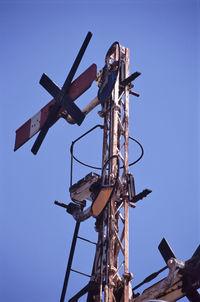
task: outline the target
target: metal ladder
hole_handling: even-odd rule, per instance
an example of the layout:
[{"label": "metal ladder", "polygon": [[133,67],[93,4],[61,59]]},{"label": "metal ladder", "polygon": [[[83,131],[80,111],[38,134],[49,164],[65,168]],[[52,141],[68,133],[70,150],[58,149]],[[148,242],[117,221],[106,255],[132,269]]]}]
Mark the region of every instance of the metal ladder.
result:
[{"label": "metal ladder", "polygon": [[[71,245],[70,252],[69,256],[66,270],[65,275],[62,291],[60,299],[60,302],[64,302],[67,290],[70,273],[72,271],[74,272],[88,277],[91,278],[91,275],[86,274],[76,270],[72,269],[72,264],[75,250],[77,241],[77,239],[79,239],[95,245],[96,245],[96,243],[78,235],[80,226],[80,222],[78,221],[77,220],[75,227],[72,241]],[[67,209],[68,206],[66,204],[55,201],[54,203],[57,205]],[[88,292],[88,289],[90,282],[86,285],[85,290],[86,290],[85,293]],[[68,301],[70,301],[74,300],[74,296],[73,298]],[[82,293],[81,296],[83,295]]]}]

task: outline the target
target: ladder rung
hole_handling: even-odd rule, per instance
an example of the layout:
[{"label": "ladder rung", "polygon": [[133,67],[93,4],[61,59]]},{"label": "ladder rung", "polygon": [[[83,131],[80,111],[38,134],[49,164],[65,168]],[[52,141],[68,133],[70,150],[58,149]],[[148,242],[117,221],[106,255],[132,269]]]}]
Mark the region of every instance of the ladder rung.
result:
[{"label": "ladder rung", "polygon": [[79,271],[73,269],[69,269],[74,272],[85,276],[91,278],[92,276]]},{"label": "ladder rung", "polygon": [[76,237],[84,241],[88,242],[92,244],[96,245],[98,244],[94,242],[82,237],[78,236]]}]

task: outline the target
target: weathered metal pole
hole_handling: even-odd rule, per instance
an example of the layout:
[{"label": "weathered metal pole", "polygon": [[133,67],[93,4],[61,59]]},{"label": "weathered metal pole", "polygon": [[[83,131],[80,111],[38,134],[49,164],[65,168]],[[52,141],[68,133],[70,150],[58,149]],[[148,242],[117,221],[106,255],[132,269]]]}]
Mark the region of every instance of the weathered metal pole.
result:
[{"label": "weathered metal pole", "polygon": [[[120,201],[116,199],[119,194],[115,193],[110,202],[108,210],[108,229],[109,243],[107,264],[108,266],[108,298],[106,302],[111,302],[115,301],[114,296],[114,290],[116,292],[117,284],[119,280],[124,282],[124,291],[123,296],[125,302],[129,300],[129,226],[128,203],[128,195],[125,176],[128,172],[128,150],[129,128],[129,88],[126,87],[123,95],[124,99],[120,95],[119,77],[118,77],[113,91],[110,112],[109,147],[109,152],[110,156],[117,155],[122,159],[123,165],[123,170],[121,174],[120,180],[122,187],[122,193],[120,197],[122,201],[124,210],[124,225],[120,238],[119,231],[119,212],[116,205]],[[129,75],[129,49],[120,46],[121,56],[123,60],[125,68],[124,74],[126,79]],[[118,258],[121,250],[124,258],[123,265],[124,263],[124,274],[122,279],[120,280],[119,272],[119,263]],[[110,169],[111,176],[116,174],[116,163],[113,159]],[[119,59],[119,54],[115,52],[115,60]],[[123,239],[124,241],[124,248],[123,245]]]},{"label": "weathered metal pole", "polygon": [[120,160],[122,169],[120,169],[118,186],[111,199],[98,221],[98,241],[96,253],[93,278],[99,285],[99,293],[95,295],[93,301],[116,302],[129,302],[129,286],[130,282],[129,265],[129,230],[128,199],[128,194],[126,174],[128,173],[128,151],[129,129],[129,87],[124,88],[120,86],[120,77],[123,72],[125,78],[129,78],[129,49],[121,46],[115,48],[114,53],[110,55],[110,61],[115,62],[121,61],[121,70],[117,77],[114,88],[110,97],[102,106],[101,115],[104,119],[103,149],[102,152],[102,168],[106,161],[110,158],[109,166],[108,181],[111,185],[117,175],[118,171],[116,159],[111,156],[118,156]]},{"label": "weathered metal pole", "polygon": [[[115,213],[116,194],[114,194],[110,202],[108,210],[109,215],[108,216],[108,227],[109,233],[108,231],[109,238],[108,261],[109,270],[108,295],[108,302],[113,302],[113,291],[115,284],[113,278],[115,271],[115,265],[117,261],[115,254],[115,246],[116,242],[115,231],[114,227],[117,222],[116,220]],[[120,109],[119,102],[119,75],[118,75],[112,95],[111,105],[110,110],[110,129],[109,133],[110,153],[110,157],[114,155],[118,155],[118,148],[120,137],[118,129],[118,122]],[[114,176],[115,178],[117,172],[116,169],[116,159],[113,159],[111,163],[110,170],[110,177]],[[115,60],[119,60],[119,53],[117,53],[117,47],[114,56]]]},{"label": "weathered metal pole", "polygon": [[[124,302],[129,301],[129,281],[130,283],[129,276],[129,214],[128,197],[128,193],[126,189],[124,192],[124,220],[125,218],[124,227],[124,234],[125,232],[124,241],[124,253],[125,251],[124,258]],[[129,148],[128,150],[129,144],[128,145],[129,139],[129,90],[126,86],[125,90],[125,94],[124,115],[125,126],[124,141],[124,170],[125,176],[128,172],[128,162]],[[127,47],[125,50],[125,77],[126,79],[129,75],[129,50]]]}]

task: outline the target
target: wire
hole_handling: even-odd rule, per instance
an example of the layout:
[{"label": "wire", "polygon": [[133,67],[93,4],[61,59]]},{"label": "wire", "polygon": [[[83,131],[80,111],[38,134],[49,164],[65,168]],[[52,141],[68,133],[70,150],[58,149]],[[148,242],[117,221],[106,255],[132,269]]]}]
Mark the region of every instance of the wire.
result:
[{"label": "wire", "polygon": [[[90,168],[98,170],[102,170],[102,168],[90,165],[80,160],[76,157],[74,155],[74,147],[75,143],[86,135],[90,133],[92,131],[98,127],[100,127],[102,130],[103,126],[101,125],[96,125],[96,126],[92,128],[81,136],[74,141],[72,143],[70,149],[71,157],[72,155],[73,159],[82,165]],[[140,161],[144,154],[144,150],[142,145],[139,141],[134,138],[130,136],[129,135],[129,139],[133,141],[138,144],[141,150],[141,153],[139,157],[134,161],[129,164],[129,167],[134,165],[138,162]],[[124,168],[124,165],[120,167],[120,169]]]},{"label": "wire", "polygon": [[141,149],[141,154],[138,158],[138,159],[133,162],[129,164],[129,167],[135,164],[140,161],[144,154],[144,150],[142,145],[139,141],[134,138],[130,136],[129,137],[129,138],[138,144]]}]

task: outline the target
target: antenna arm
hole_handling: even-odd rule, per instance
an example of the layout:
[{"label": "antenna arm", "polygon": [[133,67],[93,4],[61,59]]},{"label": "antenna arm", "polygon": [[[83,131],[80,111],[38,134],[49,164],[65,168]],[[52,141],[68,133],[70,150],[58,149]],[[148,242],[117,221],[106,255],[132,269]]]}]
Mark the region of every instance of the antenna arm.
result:
[{"label": "antenna arm", "polygon": [[87,209],[83,211],[81,206],[73,203],[69,203],[69,204],[67,208],[67,212],[72,215],[74,219],[78,222],[80,222],[84,221],[90,217],[92,216],[91,206],[87,208]]},{"label": "antenna arm", "polygon": [[141,302],[152,299],[157,299],[157,297],[164,296],[168,289],[170,289],[173,285],[177,284],[180,280],[179,270],[184,268],[185,266],[185,262],[178,260],[174,258],[172,258],[168,260],[168,262],[169,272],[167,277],[162,280],[154,285],[148,288],[139,296],[133,299],[131,299],[131,302]]},{"label": "antenna arm", "polygon": [[[87,106],[82,109],[82,112],[85,116],[90,112],[100,103],[98,99],[98,97],[95,97]],[[62,113],[61,116],[63,118],[70,124],[75,124],[75,122],[71,116],[66,112],[66,111]]]}]

